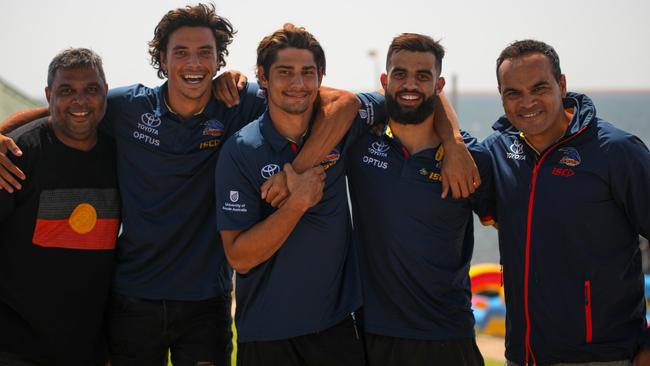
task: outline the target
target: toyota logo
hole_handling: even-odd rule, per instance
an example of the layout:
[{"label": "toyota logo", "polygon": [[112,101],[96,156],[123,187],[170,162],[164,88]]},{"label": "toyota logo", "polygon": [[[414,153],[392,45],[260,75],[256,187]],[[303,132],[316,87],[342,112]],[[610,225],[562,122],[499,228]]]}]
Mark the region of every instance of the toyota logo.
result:
[{"label": "toyota logo", "polygon": [[524,151],[524,147],[522,143],[516,138],[515,138],[512,145],[509,146],[509,149],[515,154],[522,154]]},{"label": "toyota logo", "polygon": [[151,113],[146,113],[142,114],[141,119],[142,123],[150,127],[155,128],[159,126],[160,126],[161,122],[160,118]]},{"label": "toyota logo", "polygon": [[385,143],[376,141],[371,144],[372,149],[380,153],[384,153],[388,151],[389,150],[389,146]]},{"label": "toyota logo", "polygon": [[268,179],[272,176],[280,172],[280,166],[276,164],[268,164],[261,169],[261,175],[264,179]]}]

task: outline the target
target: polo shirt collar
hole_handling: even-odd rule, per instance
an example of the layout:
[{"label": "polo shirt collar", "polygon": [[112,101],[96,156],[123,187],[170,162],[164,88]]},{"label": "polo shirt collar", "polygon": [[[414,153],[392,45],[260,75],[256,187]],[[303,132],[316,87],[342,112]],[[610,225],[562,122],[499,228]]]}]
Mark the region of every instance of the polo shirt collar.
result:
[{"label": "polo shirt collar", "polygon": [[302,141],[293,142],[288,139],[284,136],[280,134],[274,126],[269,114],[268,108],[262,116],[261,116],[259,124],[260,132],[263,137],[272,147],[274,151],[279,152],[286,148],[290,144],[294,143],[300,147],[302,146],[309,136],[311,132],[312,124],[311,120],[309,124],[306,132],[302,140]]},{"label": "polo shirt collar", "polygon": [[[166,81],[165,83],[153,89],[156,97],[156,106],[154,112],[156,116],[160,117],[167,114],[170,114],[179,118],[182,118],[176,114],[171,108],[167,102],[167,98],[168,82]],[[206,106],[202,110],[192,116],[196,117],[204,115],[214,115],[214,113],[218,107],[219,101],[212,97]]]},{"label": "polo shirt collar", "polygon": [[437,161],[437,162],[441,161],[444,155],[444,149],[442,144],[440,144],[436,147],[430,148],[425,149],[420,151],[415,154],[411,155],[408,151],[394,134],[393,134],[388,122],[386,122],[382,136],[382,139],[385,139],[391,141],[395,144],[401,148],[402,154],[406,157],[412,156],[412,157],[422,158]]}]

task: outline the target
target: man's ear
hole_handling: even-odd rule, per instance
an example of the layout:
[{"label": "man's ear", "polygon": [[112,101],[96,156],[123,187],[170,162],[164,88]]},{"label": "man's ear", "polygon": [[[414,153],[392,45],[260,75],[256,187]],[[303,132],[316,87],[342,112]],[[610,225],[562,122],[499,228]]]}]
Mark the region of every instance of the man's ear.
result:
[{"label": "man's ear", "polygon": [[436,82],[435,90],[436,94],[440,93],[443,89],[446,83],[446,81],[444,77],[439,77]]},{"label": "man's ear", "polygon": [[559,81],[559,83],[561,90],[561,94],[562,98],[565,98],[566,96],[567,91],[566,86],[566,78],[564,74],[561,74]]},{"label": "man's ear", "polygon": [[50,100],[51,92],[48,86],[45,87],[45,92],[46,98],[49,104]]},{"label": "man's ear", "polygon": [[268,81],[266,76],[264,70],[263,66],[259,65],[257,67],[256,73],[258,81],[261,87],[268,89]]},{"label": "man's ear", "polygon": [[387,85],[388,79],[387,81],[388,75],[386,73],[382,73],[380,76],[380,81],[383,89],[385,90],[387,89]]}]

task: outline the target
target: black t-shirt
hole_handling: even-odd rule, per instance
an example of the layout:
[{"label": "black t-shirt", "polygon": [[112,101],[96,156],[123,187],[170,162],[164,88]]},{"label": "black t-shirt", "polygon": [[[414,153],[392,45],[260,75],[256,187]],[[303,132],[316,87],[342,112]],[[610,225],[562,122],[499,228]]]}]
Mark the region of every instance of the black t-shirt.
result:
[{"label": "black t-shirt", "polygon": [[102,365],[107,356],[103,317],[112,273],[115,242],[119,228],[120,206],[116,175],[114,144],[110,138],[100,134],[96,145],[89,151],[82,151],[68,147],[58,140],[45,118],[33,122],[15,131],[12,136],[23,152],[22,157],[10,157],[27,176],[22,189],[13,194],[0,190],[0,352],[9,352],[46,365]]}]

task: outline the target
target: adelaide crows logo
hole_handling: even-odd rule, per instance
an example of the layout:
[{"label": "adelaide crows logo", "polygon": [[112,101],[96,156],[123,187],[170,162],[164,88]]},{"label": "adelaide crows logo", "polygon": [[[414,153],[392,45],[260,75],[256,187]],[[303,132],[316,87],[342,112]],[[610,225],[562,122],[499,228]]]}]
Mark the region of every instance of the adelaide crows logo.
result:
[{"label": "adelaide crows logo", "polygon": [[325,170],[326,170],[337,163],[337,162],[340,158],[340,153],[337,149],[333,149],[325,158],[320,164]]},{"label": "adelaide crows logo", "polygon": [[210,119],[204,123],[204,128],[202,132],[202,135],[214,136],[218,137],[223,135],[224,131],[224,126],[222,123],[215,119]]},{"label": "adelaide crows logo", "polygon": [[578,152],[575,148],[570,147],[566,147],[558,150],[564,154],[559,163],[571,167],[575,167],[581,163],[581,158]]}]

